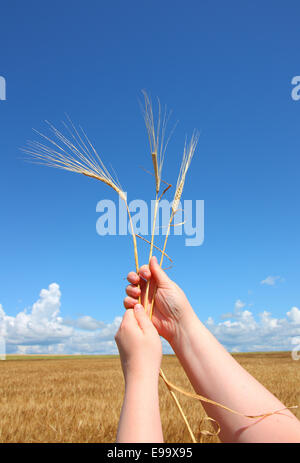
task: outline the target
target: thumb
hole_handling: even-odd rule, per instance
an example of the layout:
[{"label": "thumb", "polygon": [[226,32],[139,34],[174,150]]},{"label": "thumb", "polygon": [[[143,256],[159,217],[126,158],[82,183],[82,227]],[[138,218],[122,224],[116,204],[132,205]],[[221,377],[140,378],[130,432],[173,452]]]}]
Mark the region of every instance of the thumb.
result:
[{"label": "thumb", "polygon": [[142,330],[144,331],[148,329],[153,327],[152,323],[149,318],[145,311],[143,306],[140,304],[136,304],[134,307],[134,314],[139,325]]},{"label": "thumb", "polygon": [[149,269],[150,267],[151,274],[156,282],[157,286],[169,286],[170,284],[170,280],[166,273],[162,270],[158,263],[157,259],[154,255],[151,259]]}]

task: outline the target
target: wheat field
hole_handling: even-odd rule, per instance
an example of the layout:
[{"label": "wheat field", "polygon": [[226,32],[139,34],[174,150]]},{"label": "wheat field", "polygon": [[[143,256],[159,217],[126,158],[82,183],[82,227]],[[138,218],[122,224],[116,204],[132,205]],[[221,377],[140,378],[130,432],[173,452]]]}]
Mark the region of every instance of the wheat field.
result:
[{"label": "wheat field", "polygon": [[[0,443],[23,443],[58,442],[65,443],[84,442],[111,443],[115,441],[116,433],[123,395],[124,383],[119,358],[115,356],[62,356],[58,357],[38,356],[27,357],[8,356],[6,361],[0,362]],[[278,353],[235,354],[237,361],[262,383],[286,405],[300,405],[300,363],[292,360],[289,352]],[[169,443],[179,443],[190,442],[190,437],[164,383],[160,380],[160,408],[165,441]],[[204,416],[203,408],[199,402],[182,396],[178,396],[198,441],[207,442],[218,442],[218,438],[213,436],[201,436],[200,429],[213,429],[205,422],[200,423]],[[193,391],[175,356],[164,356],[162,366],[170,381],[188,390]],[[300,419],[300,409],[293,411]]]}]

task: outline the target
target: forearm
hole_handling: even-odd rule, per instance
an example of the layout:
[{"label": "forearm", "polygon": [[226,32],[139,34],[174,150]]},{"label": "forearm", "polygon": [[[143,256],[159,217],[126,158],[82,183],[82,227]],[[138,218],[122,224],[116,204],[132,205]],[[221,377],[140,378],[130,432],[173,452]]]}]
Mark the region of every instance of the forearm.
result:
[{"label": "forearm", "polygon": [[124,400],[118,428],[117,439],[117,443],[127,443],[134,442],[138,443],[153,442],[163,442],[163,435],[160,417],[158,391],[158,377],[152,378],[129,379],[126,383]]},{"label": "forearm", "polygon": [[[252,415],[258,415],[284,408],[283,404],[277,399],[244,369],[233,358],[199,320],[194,313],[188,320],[183,323],[172,343],[173,348],[188,376],[196,392],[243,414]],[[242,416],[236,415],[217,406],[203,403],[208,415],[217,421],[221,428],[220,438],[224,442],[300,442],[300,423],[289,410],[261,419],[250,419]]]}]

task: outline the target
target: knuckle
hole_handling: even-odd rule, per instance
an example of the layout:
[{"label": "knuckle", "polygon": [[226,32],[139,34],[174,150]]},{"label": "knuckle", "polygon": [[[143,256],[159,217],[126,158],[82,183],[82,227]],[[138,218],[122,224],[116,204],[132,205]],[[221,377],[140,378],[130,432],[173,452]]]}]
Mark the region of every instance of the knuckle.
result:
[{"label": "knuckle", "polygon": [[136,273],[132,271],[130,272],[129,272],[127,276],[127,280],[130,282],[134,282],[137,281],[138,277]]},{"label": "knuckle", "polygon": [[125,297],[123,302],[126,309],[130,308],[132,305],[130,297],[126,296],[128,297]]},{"label": "knuckle", "polygon": [[140,267],[140,271],[144,272],[149,270],[149,269],[148,265],[145,264]]}]

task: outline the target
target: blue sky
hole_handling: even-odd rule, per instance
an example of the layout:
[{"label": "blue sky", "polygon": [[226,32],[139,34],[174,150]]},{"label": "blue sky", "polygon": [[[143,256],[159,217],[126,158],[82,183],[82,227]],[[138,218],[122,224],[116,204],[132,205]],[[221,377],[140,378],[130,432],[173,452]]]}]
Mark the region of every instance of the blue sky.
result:
[{"label": "blue sky", "polygon": [[[117,199],[113,192],[97,182],[78,175],[28,164],[19,150],[30,139],[36,139],[31,127],[44,131],[46,118],[58,126],[67,112],[76,124],[82,125],[106,163],[114,167],[129,199],[153,199],[153,179],[139,168],[152,168],[145,128],[138,101],[143,87],[173,110],[173,122],[179,121],[167,151],[163,177],[172,183],[176,183],[185,138],[195,127],[202,133],[184,191],[184,198],[205,200],[205,241],[201,247],[185,247],[182,237],[171,237],[167,250],[176,262],[169,274],[186,292],[199,316],[204,322],[212,316],[215,330],[224,328],[224,314],[232,314],[230,323],[241,323],[242,311],[248,311],[262,330],[260,314],[269,311],[276,320],[290,320],[293,331],[277,330],[276,336],[282,340],[270,342],[270,332],[263,329],[259,343],[252,337],[247,343],[225,344],[228,348],[252,350],[256,347],[289,348],[290,338],[300,334],[297,324],[300,316],[295,310],[290,318],[285,314],[300,307],[299,280],[300,276],[299,205],[300,102],[291,98],[291,78],[300,74],[298,21],[300,10],[299,2],[259,1],[164,1],[88,2],[10,2],[2,7],[0,75],[7,80],[7,101],[0,101],[0,204],[1,216],[0,239],[0,304],[12,324],[19,313],[31,313],[41,290],[55,282],[51,316],[63,318],[58,324],[76,331],[77,320],[97,320],[95,331],[108,329],[105,351],[114,350],[111,334],[123,312],[122,302],[127,272],[135,266],[130,237],[101,237],[96,234],[96,203],[103,198]],[[25,336],[11,341],[11,345],[57,346],[57,339],[47,342],[47,331],[42,339],[28,340]],[[140,243],[140,261],[147,261],[147,248]],[[276,277],[273,284],[260,284],[269,276]],[[66,331],[70,352],[72,332]]]}]

